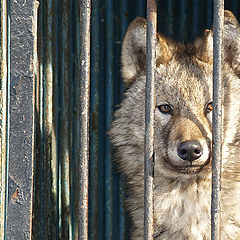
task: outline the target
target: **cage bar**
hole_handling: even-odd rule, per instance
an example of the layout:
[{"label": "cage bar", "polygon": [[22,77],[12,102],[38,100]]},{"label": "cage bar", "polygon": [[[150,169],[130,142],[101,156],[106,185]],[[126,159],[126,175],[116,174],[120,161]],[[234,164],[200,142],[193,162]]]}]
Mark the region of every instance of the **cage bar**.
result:
[{"label": "cage bar", "polygon": [[155,58],[156,36],[157,10],[157,8],[155,0],[147,0],[147,40],[146,71],[146,87],[145,118],[145,150],[144,155],[145,159],[144,172],[145,176],[144,181],[144,239],[148,240],[152,239],[153,233],[153,172],[154,156],[153,152],[154,132],[154,121],[155,99],[154,85],[155,69]]},{"label": "cage bar", "polygon": [[98,0],[92,0],[91,27],[91,86],[90,93],[91,97],[90,102],[90,137],[90,157],[89,180],[89,189],[92,189],[89,193],[89,216],[91,216],[89,219],[89,239],[99,239],[100,234],[100,230],[98,221],[99,211],[100,213],[99,204],[99,181],[95,180],[99,178],[99,154],[98,156],[99,148],[98,144],[99,132],[99,102],[99,82],[100,78],[99,74],[100,70],[99,63],[100,65],[100,56],[99,52],[100,48],[100,44],[99,15],[100,17],[99,8],[100,4]]},{"label": "cage bar", "polygon": [[6,219],[6,207],[7,185],[6,176],[7,172],[8,142],[8,104],[9,106],[8,99],[8,89],[9,89],[8,85],[9,81],[8,62],[8,29],[7,24],[8,26],[7,11],[7,2],[8,1],[4,0],[0,2],[0,71],[1,75],[0,88],[0,143],[0,239],[3,240],[4,238],[5,227]]},{"label": "cage bar", "polygon": [[222,73],[221,69],[222,65],[222,50],[221,52],[222,44],[222,39],[224,19],[224,0],[214,0],[214,8],[213,31],[213,40],[214,38],[213,47],[214,50],[213,55],[214,62],[213,63],[213,127],[213,134],[212,157],[212,191],[211,214],[211,240],[221,240],[221,224],[220,219],[221,217],[220,212],[221,208],[220,203],[221,177],[222,153],[222,90]]},{"label": "cage bar", "polygon": [[5,239],[23,239],[27,240],[32,238],[31,234],[32,228],[32,210],[33,188],[33,172],[34,150],[34,143],[35,91],[35,81],[36,53],[37,13],[38,1],[21,2],[17,1],[8,1],[8,7],[10,19],[9,27],[10,35],[9,41],[11,46],[9,64],[10,69],[9,110],[9,135],[9,148],[7,177],[8,185],[8,195],[6,212],[7,212],[5,232]]},{"label": "cage bar", "polygon": [[78,204],[78,240],[84,240],[88,239],[88,184],[89,162],[89,98],[90,76],[90,24],[91,2],[90,0],[79,0],[80,20],[80,80],[79,84],[80,90],[80,127],[79,131],[80,137],[79,168],[79,187],[78,191],[79,195]]},{"label": "cage bar", "polygon": [[61,213],[62,229],[62,239],[68,238],[70,240],[72,239],[72,224],[71,220],[70,199],[70,175],[72,155],[71,136],[72,138],[72,120],[73,118],[71,110],[72,106],[71,102],[72,92],[72,66],[71,62],[72,52],[72,44],[71,23],[71,1],[66,0],[62,0],[61,3],[61,41],[60,45],[62,50],[59,55],[61,59],[61,74],[60,72],[61,80],[60,89],[61,95],[60,104],[61,108],[60,121],[60,128],[59,135],[61,136],[61,140],[59,144],[60,149],[61,169],[61,199],[62,209]]}]

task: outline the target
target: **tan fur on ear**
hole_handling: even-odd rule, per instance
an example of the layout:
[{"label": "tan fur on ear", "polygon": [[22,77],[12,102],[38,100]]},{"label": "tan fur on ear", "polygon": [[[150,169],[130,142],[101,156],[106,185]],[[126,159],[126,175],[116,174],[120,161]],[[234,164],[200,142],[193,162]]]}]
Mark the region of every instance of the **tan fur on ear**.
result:
[{"label": "tan fur on ear", "polygon": [[[122,53],[121,57],[122,69],[122,73],[125,83],[129,84],[135,80],[137,76],[141,75],[145,71],[146,55],[146,39],[147,25],[146,20],[138,16],[130,25],[125,35],[122,46]],[[156,65],[165,64],[170,60],[172,54],[168,45],[169,41],[164,37],[158,34],[157,36],[156,57]]]},{"label": "tan fur on ear", "polygon": [[228,10],[225,10],[224,13],[224,19],[225,25],[228,21],[229,22],[237,26],[239,26],[239,24],[236,18],[232,12]]},{"label": "tan fur on ear", "polygon": [[206,29],[204,33],[203,37],[199,38],[195,41],[194,45],[196,49],[196,57],[200,60],[207,63],[212,63],[213,61],[213,35],[211,30],[207,29]]},{"label": "tan fur on ear", "polygon": [[240,27],[238,22],[236,18],[231,11],[224,11],[224,24],[223,43],[223,48],[224,56],[223,61],[228,64],[234,70],[236,74],[240,75]]},{"label": "tan fur on ear", "polygon": [[157,36],[156,56],[156,65],[159,66],[160,64],[164,64],[163,65],[168,63],[172,57],[172,53],[169,46],[170,41],[168,40],[164,37],[159,34]]},{"label": "tan fur on ear", "polygon": [[122,46],[121,63],[122,61],[122,73],[125,83],[129,83],[138,75],[141,70],[143,64],[144,58],[146,54],[146,20],[140,17],[137,17],[130,25],[125,35]]}]

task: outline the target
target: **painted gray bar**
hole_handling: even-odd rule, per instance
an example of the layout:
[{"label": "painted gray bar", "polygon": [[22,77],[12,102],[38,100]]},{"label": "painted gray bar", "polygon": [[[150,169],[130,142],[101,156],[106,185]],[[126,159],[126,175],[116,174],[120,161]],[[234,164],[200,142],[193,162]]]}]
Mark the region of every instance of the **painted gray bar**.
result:
[{"label": "painted gray bar", "polygon": [[157,8],[155,0],[147,0],[147,40],[146,73],[146,91],[145,114],[145,154],[144,152],[145,159],[144,174],[145,172],[144,187],[144,235],[144,240],[151,240],[153,233],[153,153],[154,131],[154,121],[155,99],[154,85],[155,69],[156,64],[155,61],[155,56],[156,34]]},{"label": "painted gray bar", "polygon": [[8,182],[7,222],[5,239],[13,239],[26,240],[31,239],[32,221],[33,176],[34,142],[35,84],[36,50],[37,22],[37,11],[38,1],[9,1],[10,17],[10,62],[10,77],[9,134],[9,147],[8,170],[7,178]]},{"label": "painted gray bar", "polygon": [[6,209],[7,183],[6,179],[8,158],[8,112],[9,100],[8,102],[9,94],[9,82],[8,59],[8,44],[9,42],[7,10],[7,0],[2,0],[0,3],[0,71],[1,75],[0,88],[0,239],[3,240],[4,238],[5,227],[6,217]]},{"label": "painted gray bar", "polygon": [[84,240],[88,239],[88,186],[89,164],[89,112],[90,72],[90,24],[91,2],[90,0],[79,0],[80,20],[80,80],[79,84],[80,88],[80,130],[79,128],[80,140],[79,165],[79,186],[78,190],[79,194],[78,211],[78,240]]},{"label": "painted gray bar", "polygon": [[214,11],[213,28],[214,44],[213,42],[214,49],[213,58],[214,56],[213,69],[213,125],[213,144],[212,148],[213,152],[212,157],[212,194],[211,217],[211,240],[221,240],[220,206],[221,175],[222,151],[222,73],[221,69],[222,63],[221,49],[222,45],[222,38],[224,18],[224,0],[214,0]]}]

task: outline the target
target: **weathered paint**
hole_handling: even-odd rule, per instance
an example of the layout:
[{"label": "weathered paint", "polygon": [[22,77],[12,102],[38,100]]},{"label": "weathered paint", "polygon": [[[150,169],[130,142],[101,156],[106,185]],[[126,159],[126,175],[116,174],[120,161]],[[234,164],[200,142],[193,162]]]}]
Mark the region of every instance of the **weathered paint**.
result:
[{"label": "weathered paint", "polygon": [[11,46],[9,63],[10,71],[10,88],[9,111],[9,150],[7,178],[8,184],[7,215],[6,220],[5,239],[31,239],[32,223],[33,170],[34,150],[34,121],[35,77],[34,72],[36,48],[37,11],[38,1],[24,2],[15,2],[11,1],[8,10],[10,9],[10,46]]},{"label": "weathered paint", "polygon": [[6,215],[5,213],[6,209],[7,184],[6,177],[7,173],[8,143],[8,106],[9,104],[8,99],[9,95],[8,91],[9,87],[8,60],[8,28],[7,1],[1,1],[0,4],[0,61],[1,65],[0,67],[1,71],[0,92],[0,239],[3,240],[5,231]]},{"label": "weathered paint", "polygon": [[78,160],[78,175],[79,179],[78,188],[78,213],[77,217],[78,223],[78,239],[83,240],[87,239],[88,235],[88,187],[89,165],[89,114],[90,82],[90,24],[91,4],[91,0],[81,0],[79,5],[80,11],[80,63],[80,77],[79,79],[80,81],[78,85],[80,89],[80,99],[79,108],[80,117],[79,115],[80,125],[79,133],[80,137],[80,146]]},{"label": "weathered paint", "polygon": [[211,214],[211,240],[221,240],[221,206],[220,202],[221,194],[221,178],[222,156],[222,38],[224,22],[224,0],[214,0],[214,8],[213,31],[213,94],[213,124],[212,157],[212,191]]},{"label": "weathered paint", "polygon": [[154,167],[154,123],[155,99],[155,81],[156,55],[157,14],[157,8],[155,0],[147,0],[147,29],[146,60],[146,91],[145,93],[146,97],[145,104],[145,131],[144,154],[144,240],[153,240],[153,211],[153,181],[154,175],[153,171]]}]

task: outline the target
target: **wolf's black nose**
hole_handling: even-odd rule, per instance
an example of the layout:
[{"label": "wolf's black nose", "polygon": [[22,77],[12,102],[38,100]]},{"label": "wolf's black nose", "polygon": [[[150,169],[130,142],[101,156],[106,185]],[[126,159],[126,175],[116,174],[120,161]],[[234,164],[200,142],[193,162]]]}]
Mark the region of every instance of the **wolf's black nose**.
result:
[{"label": "wolf's black nose", "polygon": [[181,159],[192,162],[193,161],[199,158],[202,154],[203,150],[201,144],[196,140],[191,140],[189,141],[185,141],[180,143],[178,147],[178,155]]}]

